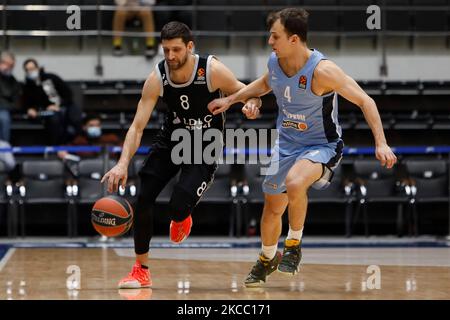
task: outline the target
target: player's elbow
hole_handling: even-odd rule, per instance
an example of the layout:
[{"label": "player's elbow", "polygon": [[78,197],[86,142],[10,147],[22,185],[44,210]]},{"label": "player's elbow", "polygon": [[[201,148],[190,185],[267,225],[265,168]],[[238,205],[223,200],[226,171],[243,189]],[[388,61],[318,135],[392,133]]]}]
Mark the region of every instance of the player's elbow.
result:
[{"label": "player's elbow", "polygon": [[368,96],[367,96],[362,99],[356,104],[363,110],[371,109],[375,109],[377,108],[374,99]]}]

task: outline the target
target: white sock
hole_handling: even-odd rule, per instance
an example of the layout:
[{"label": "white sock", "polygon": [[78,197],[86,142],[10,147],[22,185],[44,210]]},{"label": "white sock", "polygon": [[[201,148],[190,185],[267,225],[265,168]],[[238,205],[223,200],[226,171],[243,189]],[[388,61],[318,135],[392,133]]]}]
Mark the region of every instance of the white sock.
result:
[{"label": "white sock", "polygon": [[272,246],[268,246],[262,245],[262,252],[265,257],[270,259],[271,260],[275,257],[277,250],[277,244],[276,244]]},{"label": "white sock", "polygon": [[301,230],[297,231],[293,230],[289,225],[289,229],[288,234],[286,239],[295,239],[300,241],[302,239],[303,231],[303,227]]}]

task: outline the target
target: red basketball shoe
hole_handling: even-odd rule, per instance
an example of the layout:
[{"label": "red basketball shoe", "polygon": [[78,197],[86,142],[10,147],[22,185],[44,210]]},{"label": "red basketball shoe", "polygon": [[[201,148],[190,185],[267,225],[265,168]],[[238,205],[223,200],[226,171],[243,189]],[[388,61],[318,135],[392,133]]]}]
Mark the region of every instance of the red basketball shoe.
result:
[{"label": "red basketball shoe", "polygon": [[139,261],[136,261],[133,267],[131,272],[124,278],[119,282],[118,287],[120,289],[134,289],[150,287],[152,284],[151,275],[149,270],[142,267]]},{"label": "red basketball shoe", "polygon": [[176,222],[172,220],[170,226],[170,238],[172,242],[176,243],[180,243],[182,242],[189,236],[193,222],[190,214],[186,219],[180,222]]}]

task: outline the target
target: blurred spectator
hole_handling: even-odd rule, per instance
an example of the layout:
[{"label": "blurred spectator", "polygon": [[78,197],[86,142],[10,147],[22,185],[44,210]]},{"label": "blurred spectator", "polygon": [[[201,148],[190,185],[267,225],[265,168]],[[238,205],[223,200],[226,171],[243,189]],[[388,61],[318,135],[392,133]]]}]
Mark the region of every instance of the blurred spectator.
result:
[{"label": "blurred spectator", "polygon": [[[113,27],[113,32],[124,32],[126,22],[134,18],[138,18],[142,21],[144,32],[155,32],[155,27],[154,22],[153,13],[150,9],[150,6],[155,4],[155,0],[116,0],[116,4],[120,7],[114,12]],[[151,58],[157,54],[155,39],[152,35],[146,38],[146,46],[145,55],[147,58]],[[114,55],[121,56],[123,53],[122,48],[123,38],[119,35],[115,35],[113,38]],[[148,8],[135,10],[130,9],[134,6],[148,6]]]},{"label": "blurred spectator", "polygon": [[42,119],[49,138],[48,143],[55,145],[63,144],[72,139],[81,131],[81,110],[73,102],[71,89],[60,77],[54,74],[45,72],[43,68],[39,68],[38,62],[34,59],[27,59],[23,65],[26,76],[23,95],[23,103],[28,115],[32,119]]},{"label": "blurred spectator", "polygon": [[10,135],[11,121],[10,112],[17,104],[19,97],[20,97],[21,87],[19,83],[12,74],[12,71],[15,65],[15,58],[13,54],[5,51],[0,54],[0,140],[10,141]]},{"label": "blurred spectator", "polygon": [[[113,146],[120,146],[122,143],[121,139],[115,134],[111,133],[106,135],[102,130],[102,125],[100,117],[95,114],[93,114],[86,117],[84,121],[82,133],[76,137],[74,139],[70,144],[72,146],[104,146],[108,145]],[[92,152],[78,152],[77,155],[81,157],[94,157],[98,156],[98,153]],[[58,151],[58,157],[62,159],[66,159],[69,154],[69,158],[74,158],[66,151]]]}]

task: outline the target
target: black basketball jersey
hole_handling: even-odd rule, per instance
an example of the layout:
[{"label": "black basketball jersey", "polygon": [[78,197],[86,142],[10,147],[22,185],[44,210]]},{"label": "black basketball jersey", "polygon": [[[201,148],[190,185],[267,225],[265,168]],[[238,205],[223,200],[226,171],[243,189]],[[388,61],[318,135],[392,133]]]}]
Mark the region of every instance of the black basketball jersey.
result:
[{"label": "black basketball jersey", "polygon": [[214,56],[200,56],[195,54],[195,66],[192,74],[188,82],[181,84],[176,84],[171,81],[170,77],[169,68],[164,59],[158,63],[156,70],[161,81],[161,89],[160,96],[167,105],[168,109],[160,135],[165,141],[169,141],[173,130],[181,128],[189,130],[191,133],[195,130],[200,130],[204,131],[211,128],[217,129],[223,132],[225,119],[225,114],[212,115],[207,107],[208,103],[217,98],[221,97],[220,89],[212,92],[209,70],[210,61]]}]

